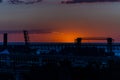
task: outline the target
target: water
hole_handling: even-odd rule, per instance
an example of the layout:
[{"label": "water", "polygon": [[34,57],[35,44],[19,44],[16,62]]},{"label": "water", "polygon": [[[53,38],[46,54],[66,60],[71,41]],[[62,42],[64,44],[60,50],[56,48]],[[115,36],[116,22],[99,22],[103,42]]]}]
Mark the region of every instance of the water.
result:
[{"label": "water", "polygon": [[[47,43],[43,42],[45,43],[41,42],[30,42],[29,45],[31,48],[38,48],[38,50],[42,50],[41,49],[46,51],[49,50],[55,49],[53,50],[60,51],[62,48],[67,47],[73,47],[77,46],[73,43],[51,43],[45,42]],[[83,42],[82,47],[91,47],[104,48],[106,53],[108,51],[108,47],[106,43],[84,43]],[[115,54],[116,56],[120,56],[120,43],[113,43],[112,46],[112,50]],[[26,44],[23,42],[8,42],[8,46],[20,46],[21,44],[21,46]],[[4,43],[0,42],[0,46],[1,45]]]}]

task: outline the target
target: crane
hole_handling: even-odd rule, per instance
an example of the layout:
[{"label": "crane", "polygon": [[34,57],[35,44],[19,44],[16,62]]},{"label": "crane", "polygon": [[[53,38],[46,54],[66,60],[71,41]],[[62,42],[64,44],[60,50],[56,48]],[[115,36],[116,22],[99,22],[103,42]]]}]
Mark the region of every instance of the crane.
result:
[{"label": "crane", "polygon": [[[28,31],[24,30],[23,32],[24,36],[25,46],[25,48],[28,48],[29,44],[29,38]],[[4,33],[3,38],[3,48],[7,48],[8,42],[8,33]]]},{"label": "crane", "polygon": [[108,52],[111,53],[112,53],[112,44],[114,40],[115,39],[113,39],[110,37],[83,37],[85,38],[77,37],[79,38],[75,39],[75,41],[77,44],[77,45],[81,46],[82,39],[83,40],[107,40],[107,44]]},{"label": "crane", "polygon": [[111,44],[111,43],[115,40],[110,37],[82,37],[84,38],[79,37],[76,39],[74,40],[78,43],[81,43],[82,40],[107,40],[107,42]]}]

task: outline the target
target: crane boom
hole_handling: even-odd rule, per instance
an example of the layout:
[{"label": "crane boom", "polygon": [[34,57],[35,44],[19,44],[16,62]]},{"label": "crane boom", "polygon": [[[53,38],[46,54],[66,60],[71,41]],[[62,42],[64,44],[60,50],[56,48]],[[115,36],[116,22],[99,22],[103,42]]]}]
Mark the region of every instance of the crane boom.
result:
[{"label": "crane boom", "polygon": [[106,38],[102,37],[93,37],[81,38],[80,37],[75,40],[78,45],[79,48],[81,45],[82,40],[107,40],[108,52],[111,53],[112,53],[112,45],[113,39],[109,37]]},{"label": "crane boom", "polygon": [[[106,40],[111,38],[109,37],[107,38],[103,37],[85,37],[81,39],[84,40]],[[113,40],[112,37],[111,39]]]}]

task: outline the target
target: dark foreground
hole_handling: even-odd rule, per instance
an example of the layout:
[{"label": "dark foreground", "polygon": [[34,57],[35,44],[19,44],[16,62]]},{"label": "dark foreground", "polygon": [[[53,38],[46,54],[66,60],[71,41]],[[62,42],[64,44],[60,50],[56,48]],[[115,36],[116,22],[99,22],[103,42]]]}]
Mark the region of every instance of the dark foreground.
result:
[{"label": "dark foreground", "polygon": [[54,63],[49,63],[40,67],[38,66],[33,65],[32,67],[20,67],[22,68],[20,69],[25,68],[29,69],[29,72],[26,72],[22,73],[21,71],[20,75],[16,76],[14,76],[18,73],[12,74],[8,72],[7,73],[5,72],[0,72],[0,80],[120,80],[120,64],[119,62],[115,63],[113,62],[115,61],[110,61],[109,60],[108,65],[107,67],[103,66],[101,67],[98,63],[94,62],[90,63],[86,66],[84,67],[80,66],[76,67],[72,67],[71,63],[69,61],[65,61],[58,64]]}]

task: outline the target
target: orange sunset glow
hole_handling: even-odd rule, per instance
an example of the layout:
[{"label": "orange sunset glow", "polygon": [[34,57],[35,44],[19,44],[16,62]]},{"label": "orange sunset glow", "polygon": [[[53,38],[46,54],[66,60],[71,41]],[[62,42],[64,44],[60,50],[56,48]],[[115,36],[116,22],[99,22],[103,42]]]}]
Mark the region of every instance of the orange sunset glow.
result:
[{"label": "orange sunset glow", "polygon": [[[42,31],[39,33],[29,34],[30,40],[32,42],[73,42],[76,37],[111,37],[115,39],[118,43],[120,40],[119,36],[120,32],[120,21],[120,13],[119,9],[120,7],[120,3],[114,3],[110,2],[104,3],[94,3],[74,4],[61,4],[59,3],[63,0],[42,0],[44,1],[39,4],[27,5],[13,5],[5,3],[4,5],[4,3],[0,5],[1,10],[0,17],[0,31],[1,33],[9,31],[18,31],[27,30],[28,32],[32,30],[38,30]],[[16,41],[20,42],[25,40],[24,39],[23,34],[20,35],[15,33],[11,34],[11,33],[7,36],[9,37],[9,41]],[[2,40],[2,36],[0,36],[0,41]],[[48,2],[52,1],[51,2],[51,3]],[[42,32],[43,30],[43,33],[40,33]]]},{"label": "orange sunset glow", "polygon": [[74,40],[78,37],[83,37],[83,35],[77,33],[69,32],[52,32],[54,33],[46,34],[30,34],[30,39],[31,41],[40,42],[74,42]]},{"label": "orange sunset glow", "polygon": [[83,37],[83,35],[77,33],[69,32],[67,33],[63,32],[59,33],[61,32],[54,32],[53,35],[53,39],[58,42],[74,42],[75,38],[79,37]]}]

